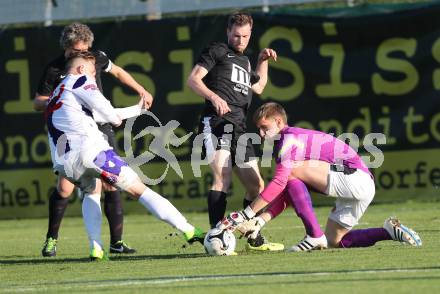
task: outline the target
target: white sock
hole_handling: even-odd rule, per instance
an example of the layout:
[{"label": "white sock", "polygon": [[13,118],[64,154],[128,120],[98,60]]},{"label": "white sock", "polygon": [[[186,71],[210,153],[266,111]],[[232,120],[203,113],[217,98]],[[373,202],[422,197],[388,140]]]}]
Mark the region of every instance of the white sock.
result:
[{"label": "white sock", "polygon": [[99,246],[102,250],[101,230],[102,216],[100,199],[101,195],[99,194],[93,194],[85,193],[82,205],[82,212],[85,226],[88,236],[90,244],[90,249],[95,248]]},{"label": "white sock", "polygon": [[140,197],[139,202],[145,207],[157,218],[169,224],[177,229],[182,232],[188,232],[194,230],[193,226],[187,222],[186,218],[166,199],[161,196],[157,193],[147,187]]}]

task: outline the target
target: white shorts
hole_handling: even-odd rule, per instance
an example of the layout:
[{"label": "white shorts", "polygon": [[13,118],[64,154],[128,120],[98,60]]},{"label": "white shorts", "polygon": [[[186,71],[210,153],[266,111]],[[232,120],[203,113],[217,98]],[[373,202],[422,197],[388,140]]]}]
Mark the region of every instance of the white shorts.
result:
[{"label": "white shorts", "polygon": [[[111,185],[115,185],[119,187],[117,183],[121,185],[128,184],[137,176],[131,169],[125,172],[125,177],[119,178],[123,167],[127,167],[129,165],[121,159],[112,149],[107,149],[109,150],[101,151],[95,156],[95,152],[82,152],[69,151],[64,157],[65,161],[54,164],[54,170],[60,175],[66,178],[78,187],[85,192],[91,192],[95,190],[97,178],[100,178],[107,183]],[[125,181],[121,181],[121,179],[126,179]]]},{"label": "white shorts", "polygon": [[67,179],[81,190],[85,192],[91,192],[95,190],[96,186],[96,182],[99,175],[94,169],[81,169],[82,173],[79,175],[70,172],[66,172],[66,165],[57,164],[53,167],[56,174],[61,176]]},{"label": "white shorts", "polygon": [[329,171],[327,193],[330,196],[338,198],[336,199],[335,206],[329,216],[329,218],[344,227],[349,229],[358,224],[359,220],[362,216],[373,199],[375,194],[375,184],[370,175],[363,171],[358,169],[353,174],[345,174],[341,172],[331,170]]}]

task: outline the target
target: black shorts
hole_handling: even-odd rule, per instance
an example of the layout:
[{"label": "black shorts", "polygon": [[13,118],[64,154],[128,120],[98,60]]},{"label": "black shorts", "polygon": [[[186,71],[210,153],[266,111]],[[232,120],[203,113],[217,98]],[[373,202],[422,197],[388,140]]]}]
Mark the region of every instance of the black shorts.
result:
[{"label": "black shorts", "polygon": [[206,158],[207,155],[217,150],[229,150],[231,153],[231,157],[233,166],[241,162],[249,162],[255,155],[255,151],[251,141],[249,138],[244,142],[238,139],[246,133],[246,129],[223,118],[218,116],[206,116],[201,118],[199,126],[199,134],[204,134],[204,137],[202,149],[202,158]]},{"label": "black shorts", "polygon": [[98,124],[98,129],[107,137],[106,139],[111,147],[116,151],[116,143],[115,134],[111,124],[109,123],[105,123],[107,124]]}]

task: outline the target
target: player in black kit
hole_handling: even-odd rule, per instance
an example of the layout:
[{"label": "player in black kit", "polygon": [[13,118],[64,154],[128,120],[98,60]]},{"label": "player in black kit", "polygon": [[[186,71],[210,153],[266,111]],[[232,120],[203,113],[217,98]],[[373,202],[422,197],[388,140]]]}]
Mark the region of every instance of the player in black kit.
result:
[{"label": "player in black kit", "polygon": [[[227,31],[228,43],[213,43],[205,48],[192,71],[188,80],[188,86],[196,93],[205,99],[205,106],[200,123],[199,132],[204,134],[204,152],[207,157],[212,159],[210,165],[214,178],[213,184],[208,195],[208,207],[210,226],[214,227],[224,216],[226,209],[226,195],[231,183],[233,166],[240,180],[246,188],[246,194],[243,202],[244,208],[255,199],[264,188],[264,182],[260,174],[253,147],[249,140],[239,140],[240,136],[246,133],[246,121],[247,111],[251,102],[253,92],[261,94],[267,84],[268,62],[271,58],[276,61],[277,56],[274,50],[267,48],[262,50],[259,55],[256,70],[252,70],[248,57],[243,54],[250,40],[253,21],[250,15],[243,13],[235,13],[229,17]],[[256,239],[248,239],[247,249],[254,250],[283,250],[284,246],[280,244],[267,242],[260,234]],[[213,134],[218,141],[212,142]]]},{"label": "player in black kit", "polygon": [[[49,96],[65,76],[65,67],[68,56],[74,52],[87,51],[91,49],[94,38],[93,34],[89,27],[83,24],[78,23],[74,23],[64,27],[60,40],[60,44],[64,51],[61,55],[49,63],[46,67],[40,81],[34,101],[34,108],[41,111],[45,110]],[[59,176],[56,188],[49,198],[49,218],[48,229],[45,242],[42,251],[42,255],[46,257],[55,256],[57,245],[59,228],[66,208],[68,203],[68,197],[73,193],[74,185],[66,179]],[[104,205],[104,210],[107,217],[110,229],[111,244],[110,245],[110,253],[133,253],[137,251],[131,248],[122,240],[123,226],[123,218],[121,198],[119,191],[113,190],[105,192]],[[103,51],[92,51],[96,58],[96,82],[101,92],[103,92],[101,78],[101,74],[103,71],[111,74],[138,93],[144,100],[144,107],[149,109],[153,100],[152,96],[140,85],[136,82],[130,74],[120,67],[112,63]],[[116,144],[114,132],[110,124],[103,124],[98,127],[107,137],[111,147],[115,148]]]}]

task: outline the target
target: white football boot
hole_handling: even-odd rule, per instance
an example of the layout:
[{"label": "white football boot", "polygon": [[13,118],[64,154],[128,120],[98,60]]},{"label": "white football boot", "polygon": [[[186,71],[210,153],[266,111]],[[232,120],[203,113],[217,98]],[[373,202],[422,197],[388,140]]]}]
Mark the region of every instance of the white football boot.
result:
[{"label": "white football boot", "polygon": [[328,243],[325,235],[323,234],[321,237],[317,238],[313,238],[307,235],[306,236],[303,240],[296,245],[293,246],[286,250],[289,252],[297,252],[315,250],[319,250],[326,249],[328,245]]},{"label": "white football boot", "polygon": [[383,228],[389,233],[393,240],[397,241],[414,246],[422,246],[422,241],[417,232],[407,227],[400,223],[398,219],[394,217],[390,217],[385,220]]}]

